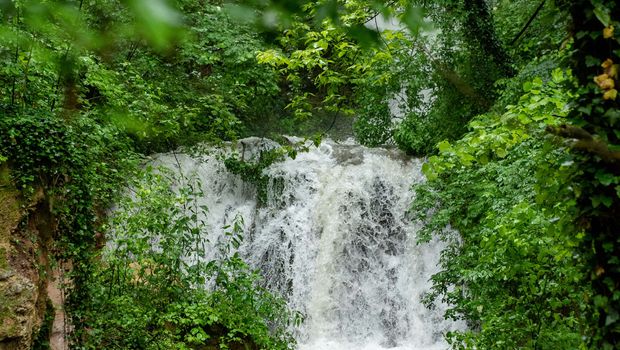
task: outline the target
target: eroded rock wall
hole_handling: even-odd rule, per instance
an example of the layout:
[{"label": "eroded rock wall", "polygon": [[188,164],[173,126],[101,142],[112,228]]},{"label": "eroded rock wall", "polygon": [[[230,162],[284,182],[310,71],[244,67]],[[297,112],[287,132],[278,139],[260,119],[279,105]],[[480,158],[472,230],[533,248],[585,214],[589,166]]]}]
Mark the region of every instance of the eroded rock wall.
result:
[{"label": "eroded rock wall", "polygon": [[47,309],[47,290],[49,277],[51,271],[48,252],[55,228],[53,216],[51,215],[49,206],[42,191],[36,192],[28,202],[20,198],[20,194],[4,175],[0,179],[0,350],[14,350],[31,349],[44,320]]}]

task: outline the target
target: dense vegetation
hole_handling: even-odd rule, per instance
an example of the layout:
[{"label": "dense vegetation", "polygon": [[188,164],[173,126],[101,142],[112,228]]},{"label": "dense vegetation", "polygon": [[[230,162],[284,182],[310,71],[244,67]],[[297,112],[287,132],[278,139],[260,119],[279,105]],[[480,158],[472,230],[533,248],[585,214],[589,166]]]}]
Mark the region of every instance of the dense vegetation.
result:
[{"label": "dense vegetation", "polygon": [[[614,30],[620,20],[620,7],[613,1],[398,0],[238,1],[160,0],[44,1],[0,1],[0,111],[0,160],[26,199],[42,188],[58,223],[56,258],[73,264],[67,308],[76,327],[71,337],[75,348],[190,348],[246,344],[267,350],[295,347],[286,325],[302,320],[281,299],[260,288],[260,278],[235,254],[242,222],[230,228],[230,241],[220,259],[187,267],[183,258],[201,253],[199,211],[193,204],[195,186],[173,193],[167,174],[140,168],[143,155],[202,142],[219,143],[250,135],[296,134],[307,137],[353,133],[360,143],[370,146],[395,145],[411,155],[429,157],[423,169],[429,182],[416,186],[411,215],[422,222],[421,243],[436,235],[449,242],[427,303],[442,299],[452,305],[446,317],[466,320],[469,329],[446,335],[454,348],[491,349],[612,349],[620,347],[620,184],[617,85],[620,42]],[[233,158],[226,161],[231,170],[260,185],[264,166],[296,151],[288,148],[266,155],[258,164],[245,164]],[[122,240],[113,254],[102,248],[104,232],[113,232]],[[106,219],[105,212],[112,203],[120,203],[115,217]],[[122,199],[122,188],[134,187],[134,199]],[[152,237],[158,237],[162,249],[151,249]],[[211,282],[209,292],[193,286]]]},{"label": "dense vegetation", "polygon": [[[199,224],[187,210],[192,199],[167,193],[160,178],[140,169],[142,155],[203,141],[219,142],[245,135],[266,116],[281,114],[284,102],[279,99],[276,72],[258,63],[254,55],[266,45],[253,28],[233,22],[217,3],[178,2],[174,8],[160,1],[73,1],[63,2],[13,1],[2,3],[2,40],[1,149],[2,161],[7,163],[15,182],[26,198],[42,188],[57,221],[56,258],[72,265],[67,309],[76,328],[71,336],[75,348],[158,348],[163,345],[185,348],[202,344],[227,346],[246,344],[272,349],[288,349],[293,343],[283,328],[297,319],[283,307],[281,300],[258,287],[259,277],[236,256],[218,259],[217,263],[188,270],[180,259],[197,253],[188,240],[196,236]],[[104,214],[126,186],[144,185],[149,196],[124,207],[109,225]],[[105,234],[113,230],[133,238],[128,246],[120,246],[112,256],[104,255]],[[149,237],[161,236],[169,249],[160,255],[148,248]],[[211,294],[195,287],[197,278],[216,281]],[[126,182],[149,175],[149,181]]]}]

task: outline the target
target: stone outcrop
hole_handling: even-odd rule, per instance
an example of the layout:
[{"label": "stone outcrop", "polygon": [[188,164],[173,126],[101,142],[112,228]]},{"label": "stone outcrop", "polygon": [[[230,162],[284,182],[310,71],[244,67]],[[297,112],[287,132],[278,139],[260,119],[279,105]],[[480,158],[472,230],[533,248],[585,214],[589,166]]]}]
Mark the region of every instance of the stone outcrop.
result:
[{"label": "stone outcrop", "polygon": [[55,230],[54,221],[42,191],[36,193],[26,202],[20,198],[20,194],[7,179],[6,169],[0,169],[0,350],[14,350],[31,349],[34,341],[38,335],[46,314],[48,278],[50,267],[48,259],[48,248]]}]

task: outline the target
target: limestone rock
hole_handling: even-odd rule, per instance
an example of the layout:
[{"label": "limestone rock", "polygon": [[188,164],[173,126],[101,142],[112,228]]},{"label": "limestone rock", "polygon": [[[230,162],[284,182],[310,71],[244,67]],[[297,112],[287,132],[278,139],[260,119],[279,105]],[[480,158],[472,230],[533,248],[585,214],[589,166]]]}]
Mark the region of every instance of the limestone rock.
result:
[{"label": "limestone rock", "polygon": [[10,184],[3,181],[0,185],[0,350],[23,350],[32,348],[33,337],[37,335],[43,320],[45,313],[47,295],[46,291],[48,263],[47,248],[53,227],[49,210],[44,202],[42,193],[35,195],[30,202],[30,206],[23,206],[19,198],[19,192]]}]

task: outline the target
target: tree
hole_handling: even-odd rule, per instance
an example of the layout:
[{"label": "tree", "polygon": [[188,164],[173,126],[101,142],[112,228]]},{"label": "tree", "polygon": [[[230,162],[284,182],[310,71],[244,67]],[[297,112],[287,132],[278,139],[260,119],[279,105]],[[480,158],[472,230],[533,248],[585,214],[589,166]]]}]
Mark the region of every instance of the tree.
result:
[{"label": "tree", "polygon": [[590,278],[595,294],[591,302],[594,306],[592,316],[598,327],[590,342],[594,348],[608,349],[617,348],[620,344],[620,260],[620,237],[617,229],[620,224],[620,152],[620,133],[616,121],[620,115],[615,86],[618,76],[620,42],[614,31],[620,20],[620,7],[615,1],[591,1],[581,0],[568,4],[572,19],[575,51],[572,58],[574,70],[579,82],[579,99],[569,124],[549,131],[571,140],[572,147],[578,155],[580,174],[576,184],[581,190],[579,200],[580,215],[578,224],[586,233],[581,252],[589,257]]}]

